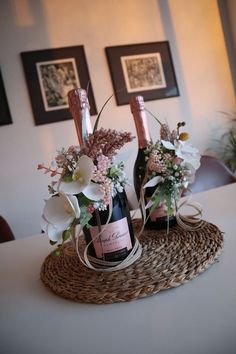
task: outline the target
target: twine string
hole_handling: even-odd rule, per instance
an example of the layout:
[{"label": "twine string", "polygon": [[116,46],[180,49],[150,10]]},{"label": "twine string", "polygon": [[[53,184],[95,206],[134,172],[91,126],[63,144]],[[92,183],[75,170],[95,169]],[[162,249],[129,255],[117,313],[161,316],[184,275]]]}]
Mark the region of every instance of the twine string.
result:
[{"label": "twine string", "polygon": [[108,225],[111,218],[112,212],[112,198],[110,198],[109,205],[109,214],[105,224],[100,226],[99,231],[96,236],[92,238],[86,246],[84,250],[83,255],[81,255],[79,247],[79,239],[82,235],[83,237],[81,224],[79,226],[79,230],[77,230],[77,236],[75,240],[75,249],[78,256],[80,260],[86,267],[95,271],[106,272],[111,272],[123,269],[133,264],[136,260],[140,258],[142,251],[141,245],[135,236],[135,242],[133,247],[131,251],[125,259],[121,261],[116,261],[114,262],[102,260],[88,255],[88,251],[89,247],[93,241],[99,238],[101,239],[101,235],[106,229]]},{"label": "twine string", "polygon": [[[181,201],[177,206],[177,201],[175,199],[176,209],[176,215],[175,215],[178,225],[185,230],[192,231],[196,230],[201,227],[203,222],[202,217],[202,206],[197,202],[193,201],[189,198],[183,201]],[[146,211],[145,204],[144,191],[142,187],[140,191],[139,207],[141,210],[143,222],[142,223],[140,231],[138,233],[138,238],[140,237],[144,230],[145,225],[150,216],[150,212],[148,216],[146,216]],[[194,209],[195,213],[187,215],[181,213],[181,209],[184,207],[190,207]],[[167,222],[167,235],[169,232],[169,222]],[[138,210],[136,210],[132,218],[133,220],[137,211]],[[156,189],[153,194],[153,196],[156,192]],[[169,217],[167,214],[167,218]]]},{"label": "twine string", "polygon": [[[180,203],[176,214],[176,219],[179,226],[188,231],[194,231],[198,229],[203,226],[202,213],[202,206],[198,203],[194,201],[192,201],[188,198]],[[183,214],[179,211],[184,207],[192,207],[196,212],[192,214],[186,215]]]},{"label": "twine string", "polygon": [[[82,228],[83,227],[79,226],[79,231],[77,231],[77,237],[73,236],[73,243],[77,254],[81,262],[88,268],[98,272],[111,272],[120,270],[125,268],[129,266],[139,259],[142,253],[142,247],[138,239],[144,231],[145,224],[150,216],[150,214],[146,218],[146,212],[144,198],[144,189],[141,187],[139,204],[143,215],[143,221],[140,230],[135,237],[135,242],[133,247],[130,253],[124,260],[120,261],[105,261],[103,253],[103,260],[93,257],[88,254],[88,249],[92,242],[98,238],[102,241],[101,238],[102,233],[106,230],[112,215],[112,198],[110,199],[109,206],[109,214],[105,224],[99,227],[99,231],[96,236],[92,238],[86,246],[84,250],[83,255],[81,255],[79,247],[79,238],[84,235],[82,233]],[[200,204],[189,199],[186,199],[177,206],[176,219],[177,222],[180,227],[187,231],[194,231],[198,229],[202,226],[203,222],[202,217],[202,208]],[[181,213],[180,210],[184,207],[192,207],[195,211],[194,213],[187,215]],[[169,232],[169,227],[167,227],[167,235]],[[132,218],[133,219],[136,213],[135,212]]]}]

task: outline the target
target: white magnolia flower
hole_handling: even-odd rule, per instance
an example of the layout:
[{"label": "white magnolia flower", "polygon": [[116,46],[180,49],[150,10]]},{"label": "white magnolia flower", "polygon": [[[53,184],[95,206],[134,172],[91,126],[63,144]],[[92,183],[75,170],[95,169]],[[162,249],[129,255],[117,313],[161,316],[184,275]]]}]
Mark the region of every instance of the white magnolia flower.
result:
[{"label": "white magnolia flower", "polygon": [[162,140],[162,143],[165,148],[169,150],[175,150],[176,156],[182,159],[184,163],[190,165],[196,170],[200,167],[200,157],[199,150],[195,148],[188,143],[184,141],[178,141],[174,146],[171,142]]},{"label": "white magnolia flower", "polygon": [[83,192],[84,195],[89,199],[97,201],[103,198],[103,193],[100,189],[100,185],[91,181],[92,175],[93,175],[94,165],[92,159],[85,155],[80,157],[78,161],[77,166],[72,176],[72,182],[66,182],[62,181],[59,186],[59,191],[63,191],[66,195],[75,195]]},{"label": "white magnolia flower", "polygon": [[188,170],[188,175],[187,173],[186,180],[183,184],[184,188],[187,188],[189,184],[192,184],[194,182],[195,178],[196,171],[194,167],[191,164],[185,163],[185,167],[186,166]]},{"label": "white magnolia flower", "polygon": [[77,198],[74,196],[67,196],[63,193],[61,193],[57,196],[54,196],[47,200],[44,207],[43,212],[41,223],[41,227],[44,232],[46,232],[50,240],[57,242],[58,241],[62,241],[62,235],[63,231],[67,229],[75,219],[80,217],[80,210]]}]

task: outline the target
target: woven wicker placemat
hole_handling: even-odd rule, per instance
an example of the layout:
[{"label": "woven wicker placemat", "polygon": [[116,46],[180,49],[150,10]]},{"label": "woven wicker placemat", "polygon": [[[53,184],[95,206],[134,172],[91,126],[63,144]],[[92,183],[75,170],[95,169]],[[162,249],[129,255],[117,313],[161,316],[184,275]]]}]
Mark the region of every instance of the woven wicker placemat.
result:
[{"label": "woven wicker placemat", "polygon": [[[140,239],[143,248],[141,257],[133,264],[127,268],[119,271],[107,273],[95,272],[87,268],[79,261],[78,257],[70,243],[66,244],[60,256],[54,256],[52,253],[48,255],[43,264],[41,270],[41,279],[45,285],[58,295],[77,302],[92,303],[98,304],[132,300],[155,294],[162,290],[178,286],[189,281],[215,262],[221,251],[223,246],[223,234],[216,226],[208,222],[204,222],[202,228],[196,231],[185,231],[178,226],[172,227],[168,236],[165,230],[145,230]],[[140,221],[135,219],[134,224],[135,231],[140,228]],[[83,243],[79,246],[83,249]]]}]

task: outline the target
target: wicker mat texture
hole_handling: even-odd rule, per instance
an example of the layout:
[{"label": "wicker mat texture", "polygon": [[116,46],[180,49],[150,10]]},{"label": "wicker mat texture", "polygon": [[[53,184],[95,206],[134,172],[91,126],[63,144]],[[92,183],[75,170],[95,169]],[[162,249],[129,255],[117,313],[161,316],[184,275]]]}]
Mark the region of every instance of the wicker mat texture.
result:
[{"label": "wicker mat texture", "polygon": [[[49,288],[56,294],[60,296],[77,302],[101,304],[133,300],[155,294],[162,290],[178,286],[192,279],[215,262],[221,251],[223,246],[223,234],[216,226],[205,221],[203,225],[198,231],[185,231],[178,226],[172,227],[168,236],[165,230],[145,230],[140,239],[143,248],[141,257],[137,261],[127,268],[122,270],[108,273],[99,272],[95,272],[85,267],[79,260],[71,244],[67,242],[60,256],[55,256],[51,253],[45,259],[41,269],[41,279],[45,285]],[[134,225],[135,231],[139,229],[141,224],[139,220],[134,220]],[[82,241],[80,248],[85,247]]]}]

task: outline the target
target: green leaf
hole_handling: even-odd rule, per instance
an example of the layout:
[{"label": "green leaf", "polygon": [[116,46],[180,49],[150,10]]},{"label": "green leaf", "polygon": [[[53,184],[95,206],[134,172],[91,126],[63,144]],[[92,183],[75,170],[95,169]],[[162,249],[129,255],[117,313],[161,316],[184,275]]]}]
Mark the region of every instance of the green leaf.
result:
[{"label": "green leaf", "polygon": [[83,227],[88,224],[89,220],[92,218],[92,214],[87,211],[87,206],[82,205],[80,208],[80,223],[82,227]]},{"label": "green leaf", "polygon": [[159,193],[155,195],[152,197],[152,199],[154,203],[151,207],[150,210],[150,214],[152,213],[161,201],[162,199],[162,193]]},{"label": "green leaf", "polygon": [[171,199],[171,194],[167,193],[166,196],[166,200],[167,212],[168,216],[171,216],[173,212],[172,204]]},{"label": "green leaf", "polygon": [[93,133],[97,130],[99,121],[101,116],[101,114],[105,107],[109,101],[113,96],[113,93],[106,101],[102,107],[96,119],[93,131]]},{"label": "green leaf", "polygon": [[108,176],[111,177],[115,177],[117,173],[117,168],[114,166],[113,166],[109,168],[108,172]]},{"label": "green leaf", "polygon": [[154,115],[153,113],[146,108],[145,109],[158,123],[159,124],[162,126],[163,125],[159,119],[155,116]]},{"label": "green leaf", "polygon": [[71,174],[67,174],[63,176],[62,180],[65,182],[71,182],[72,180],[72,175]]},{"label": "green leaf", "polygon": [[86,196],[81,193],[77,195],[77,196],[78,201],[81,209],[83,207],[87,208],[87,207],[91,202]]}]

